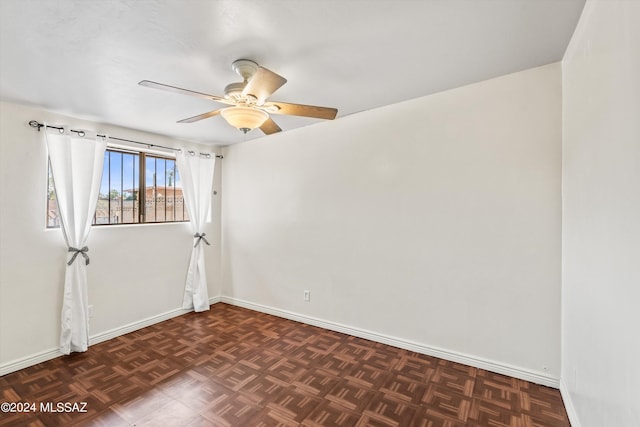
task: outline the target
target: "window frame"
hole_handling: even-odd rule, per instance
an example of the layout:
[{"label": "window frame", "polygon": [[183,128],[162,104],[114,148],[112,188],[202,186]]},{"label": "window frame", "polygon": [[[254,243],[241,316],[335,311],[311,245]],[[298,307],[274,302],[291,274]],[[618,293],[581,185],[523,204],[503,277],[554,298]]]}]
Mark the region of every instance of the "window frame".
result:
[{"label": "window frame", "polygon": [[[119,153],[121,155],[120,180],[121,186],[119,194],[120,212],[121,217],[124,209],[124,154],[138,156],[137,167],[134,162],[133,171],[135,177],[136,167],[138,171],[138,179],[136,184],[135,180],[131,181],[138,186],[138,198],[135,197],[135,188],[133,188],[133,210],[137,210],[136,221],[132,222],[112,222],[109,214],[107,223],[97,223],[98,204],[102,199],[98,199],[91,226],[120,226],[169,224],[191,222],[184,198],[184,190],[174,184],[179,176],[176,157],[166,153],[161,153],[136,149],[131,147],[108,145],[105,152]],[[149,216],[147,210],[147,194],[146,172],[148,159],[154,159],[154,169],[157,170],[158,160],[165,161],[164,187],[163,201],[164,209],[164,220],[158,221],[158,197],[151,202],[154,208],[153,215],[154,221],[146,221]],[[47,181],[45,223],[45,229],[55,229],[60,228],[60,219],[56,213],[55,225],[50,225],[50,207],[51,200],[55,200],[55,192],[50,162],[47,155]],[[108,178],[107,210],[110,214],[112,205],[111,192],[111,182],[110,154],[103,164],[103,177],[106,169]],[[166,164],[167,160],[173,162],[173,194],[171,198],[171,203],[167,203],[167,173]],[[176,208],[180,203],[176,194],[177,189],[181,190],[182,220],[166,220],[167,214],[166,208],[171,206],[173,213],[172,218],[176,217]],[[152,187],[155,195],[158,185],[155,172]],[[56,212],[58,211],[56,202]]]}]

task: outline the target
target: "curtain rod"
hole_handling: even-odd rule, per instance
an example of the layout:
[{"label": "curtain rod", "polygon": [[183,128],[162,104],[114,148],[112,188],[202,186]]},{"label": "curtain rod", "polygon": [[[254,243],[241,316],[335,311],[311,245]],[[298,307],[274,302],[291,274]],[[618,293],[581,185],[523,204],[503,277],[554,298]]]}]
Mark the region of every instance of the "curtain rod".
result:
[{"label": "curtain rod", "polygon": [[[115,137],[109,136],[109,139],[132,143],[146,146],[149,148],[156,147],[174,151],[181,152],[183,149],[178,149],[155,144],[145,143],[137,141]],[[43,127],[45,127],[45,125],[39,122],[35,120],[31,120],[28,124],[33,128],[37,128],[38,132]],[[61,130],[65,128],[58,126],[46,125],[46,127]],[[81,136],[84,136],[84,131],[81,131],[70,129],[71,132],[75,132]],[[224,159],[223,155],[216,155],[215,158]],[[97,134],[98,137],[104,137],[107,135]],[[205,153],[198,153],[204,155],[209,155],[211,154]],[[193,151],[188,151],[188,153],[193,154]]]}]

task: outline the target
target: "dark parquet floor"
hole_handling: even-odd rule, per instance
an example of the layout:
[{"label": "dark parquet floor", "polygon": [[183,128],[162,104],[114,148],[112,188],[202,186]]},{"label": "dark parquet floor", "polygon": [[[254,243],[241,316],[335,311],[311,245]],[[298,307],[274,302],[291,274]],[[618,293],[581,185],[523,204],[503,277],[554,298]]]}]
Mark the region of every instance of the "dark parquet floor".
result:
[{"label": "dark parquet floor", "polygon": [[[187,314],[90,347],[87,352],[55,359],[0,377],[0,402],[36,403],[36,413],[0,413],[0,426],[190,426],[308,426],[405,426],[428,427],[492,426],[497,427],[570,426],[558,390],[502,375],[241,308],[219,303],[212,306],[209,312]],[[56,407],[59,401],[68,407]],[[52,408],[41,407],[52,402]]]}]

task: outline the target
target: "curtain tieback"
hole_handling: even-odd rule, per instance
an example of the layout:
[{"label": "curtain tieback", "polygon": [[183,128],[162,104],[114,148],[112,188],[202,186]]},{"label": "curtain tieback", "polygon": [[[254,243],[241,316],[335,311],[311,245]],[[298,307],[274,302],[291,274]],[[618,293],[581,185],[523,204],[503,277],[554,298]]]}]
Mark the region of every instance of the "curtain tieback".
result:
[{"label": "curtain tieback", "polygon": [[203,240],[207,245],[211,245],[210,244],[206,239],[205,237],[206,233],[195,233],[193,237],[198,239],[194,245],[194,248],[197,247],[201,240]]},{"label": "curtain tieback", "polygon": [[75,260],[78,255],[78,254],[82,255],[85,260],[85,265],[89,265],[89,258],[87,254],[88,250],[88,246],[85,246],[80,249],[74,248],[75,247],[70,247],[68,248],[68,252],[74,252],[73,256],[67,264],[68,265],[70,266]]}]

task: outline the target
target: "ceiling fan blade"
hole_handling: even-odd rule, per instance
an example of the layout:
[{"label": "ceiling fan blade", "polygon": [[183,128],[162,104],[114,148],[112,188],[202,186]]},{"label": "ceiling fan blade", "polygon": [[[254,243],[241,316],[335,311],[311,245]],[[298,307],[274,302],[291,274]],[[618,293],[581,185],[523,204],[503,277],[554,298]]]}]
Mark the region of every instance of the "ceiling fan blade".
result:
[{"label": "ceiling fan blade", "polygon": [[138,84],[142,86],[158,89],[170,92],[198,97],[223,103],[225,104],[234,105],[234,103],[222,97],[217,96],[185,89],[173,86],[155,82],[146,80],[141,80]]},{"label": "ceiling fan blade", "polygon": [[256,97],[259,105],[263,104],[266,99],[288,81],[285,78],[265,68],[260,66],[254,75],[249,80],[243,91],[243,95],[252,95]]},{"label": "ceiling fan blade", "polygon": [[267,135],[268,135],[279,132],[282,130],[270,117],[260,126],[260,130]]},{"label": "ceiling fan blade", "polygon": [[335,119],[338,111],[336,108],[324,107],[299,104],[285,103],[283,102],[271,101],[268,103],[278,107],[278,111],[273,111],[269,110],[270,113],[309,117],[330,120]]},{"label": "ceiling fan blade", "polygon": [[215,116],[220,114],[221,110],[221,109],[217,110],[216,110],[205,113],[199,115],[184,119],[178,121],[177,123],[191,123],[211,117]]}]

